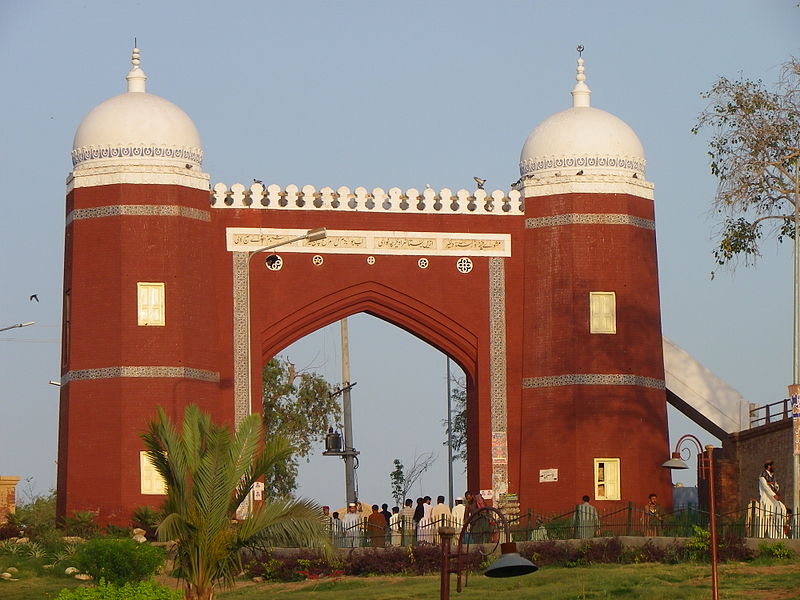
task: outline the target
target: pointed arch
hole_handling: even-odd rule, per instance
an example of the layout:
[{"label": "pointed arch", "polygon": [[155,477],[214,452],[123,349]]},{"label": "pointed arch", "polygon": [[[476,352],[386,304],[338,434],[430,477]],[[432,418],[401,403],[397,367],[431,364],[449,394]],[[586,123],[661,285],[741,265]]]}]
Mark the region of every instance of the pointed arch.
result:
[{"label": "pointed arch", "polygon": [[445,313],[415,298],[396,289],[374,281],[369,281],[347,287],[314,300],[296,309],[290,316],[268,326],[259,333],[262,361],[266,361],[296,341],[317,330],[351,315],[363,312],[379,318],[405,330],[449,356],[462,368],[469,379],[473,379],[477,376],[478,353],[478,340],[476,336]]}]

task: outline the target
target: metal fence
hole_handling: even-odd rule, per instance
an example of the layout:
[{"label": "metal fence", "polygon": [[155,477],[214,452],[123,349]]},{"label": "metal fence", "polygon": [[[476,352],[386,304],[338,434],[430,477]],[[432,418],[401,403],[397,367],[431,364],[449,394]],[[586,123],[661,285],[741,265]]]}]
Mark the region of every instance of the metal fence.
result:
[{"label": "metal fence", "polygon": [[791,399],[787,398],[782,400],[761,406],[752,405],[749,412],[750,416],[750,426],[751,428],[791,418],[792,414],[792,403]]},{"label": "metal fence", "polygon": [[[709,513],[693,505],[677,507],[671,513],[661,513],[655,516],[640,505],[628,503],[625,507],[613,510],[598,510],[597,523],[587,523],[578,508],[562,513],[540,513],[532,510],[509,520],[512,539],[517,542],[627,536],[658,537],[693,537],[696,527],[707,530],[709,526]],[[447,518],[417,524],[412,520],[400,521],[395,525],[382,529],[371,526],[366,518],[347,527],[342,521],[331,521],[329,529],[333,546],[344,548],[379,546],[411,546],[425,544],[439,544],[438,527],[445,525],[460,529],[461,524]],[[717,514],[717,529],[720,537],[732,536],[753,538],[782,539],[800,537],[800,523],[790,515],[769,510],[754,501],[744,509],[729,513]],[[495,542],[504,535],[499,532],[495,523],[479,523],[467,536],[467,541],[474,543]]]}]

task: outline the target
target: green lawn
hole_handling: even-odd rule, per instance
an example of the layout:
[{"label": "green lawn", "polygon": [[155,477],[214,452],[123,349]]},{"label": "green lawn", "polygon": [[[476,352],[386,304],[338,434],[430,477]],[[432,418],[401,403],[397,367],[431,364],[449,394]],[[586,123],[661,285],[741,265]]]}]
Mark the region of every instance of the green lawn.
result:
[{"label": "green lawn", "polygon": [[[706,565],[643,565],[602,565],[573,568],[544,568],[533,574],[511,579],[492,579],[481,576],[471,576],[467,586],[459,595],[455,589],[455,578],[452,579],[451,598],[462,600],[479,599],[504,600],[521,599],[566,600],[582,599],[681,600],[708,599],[711,595],[710,567]],[[439,577],[402,577],[346,578],[336,581],[305,582],[294,584],[259,584],[220,594],[221,600],[252,600],[277,597],[298,598],[318,598],[326,600],[406,600],[422,598],[439,598]],[[800,563],[796,562],[765,566],[742,564],[720,565],[720,597],[724,599],[773,600],[800,599]]]},{"label": "green lawn", "polygon": [[[546,600],[605,599],[642,600],[690,600],[710,598],[710,567],[706,565],[683,564],[675,565],[642,564],[638,565],[600,565],[574,568],[546,567],[531,575],[508,579],[493,579],[472,575],[461,595],[455,591],[455,577],[452,577],[451,598],[462,600],[490,599],[495,600],[539,599]],[[318,598],[322,600],[399,600],[438,598],[439,590],[438,576],[418,577],[379,577],[327,579],[286,584],[244,582],[235,590],[217,594],[218,600],[263,600],[267,598]],[[800,560],[768,564],[746,563],[720,565],[720,595],[721,599],[774,600],[800,599]],[[26,576],[15,582],[0,581],[0,600],[23,600],[55,597],[62,587],[74,587],[79,582],[60,576]]]}]

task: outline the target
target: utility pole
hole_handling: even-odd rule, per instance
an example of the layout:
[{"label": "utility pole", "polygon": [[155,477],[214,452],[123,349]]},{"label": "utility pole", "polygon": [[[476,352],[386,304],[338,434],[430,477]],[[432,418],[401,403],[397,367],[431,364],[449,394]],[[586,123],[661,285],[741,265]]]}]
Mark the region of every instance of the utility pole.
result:
[{"label": "utility pole", "polygon": [[452,398],[451,381],[450,358],[448,355],[446,361],[447,393],[447,437],[448,459],[448,488],[449,498],[448,500],[451,510],[454,504],[453,454],[452,423]]},{"label": "utility pole", "polygon": [[[794,234],[793,289],[794,293],[793,304],[794,321],[793,336],[793,377],[792,384],[789,388],[790,400],[793,405],[800,395],[800,235],[797,234],[800,230],[800,162],[796,157],[795,162],[794,211]],[[800,417],[796,412],[796,408],[792,406],[791,414],[792,420],[792,469],[793,493],[792,497],[793,511],[791,527],[792,534],[796,536],[800,529],[798,524],[800,505]]]},{"label": "utility pole", "polygon": [[342,454],[345,464],[346,500],[348,504],[358,501],[355,486],[355,458],[357,454],[353,446],[352,416],[351,407],[351,396],[349,346],[348,324],[346,318],[340,320],[342,365],[343,405],[344,433],[344,450]]}]

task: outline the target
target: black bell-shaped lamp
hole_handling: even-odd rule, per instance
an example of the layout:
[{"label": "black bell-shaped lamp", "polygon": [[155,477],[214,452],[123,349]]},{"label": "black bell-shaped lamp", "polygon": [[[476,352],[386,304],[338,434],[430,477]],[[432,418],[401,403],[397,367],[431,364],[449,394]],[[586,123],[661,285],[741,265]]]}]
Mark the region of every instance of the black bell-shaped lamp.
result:
[{"label": "black bell-shaped lamp", "polygon": [[532,573],[538,570],[538,567],[530,561],[522,557],[519,553],[515,542],[509,542],[501,544],[501,556],[485,571],[484,575],[488,577],[510,577],[519,576]]}]

